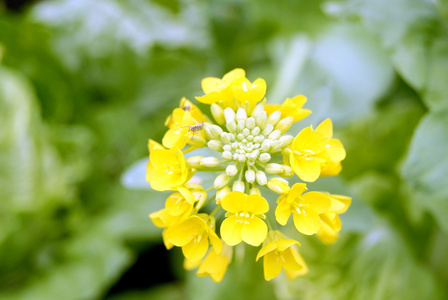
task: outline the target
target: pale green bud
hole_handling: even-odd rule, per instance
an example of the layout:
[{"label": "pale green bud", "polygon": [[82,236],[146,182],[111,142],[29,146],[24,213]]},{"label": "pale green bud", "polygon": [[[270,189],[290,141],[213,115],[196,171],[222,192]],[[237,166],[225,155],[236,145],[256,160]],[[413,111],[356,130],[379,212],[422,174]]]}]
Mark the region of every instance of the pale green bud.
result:
[{"label": "pale green bud", "polygon": [[278,123],[275,127],[276,130],[280,130],[282,134],[283,133],[284,133],[292,126],[294,119],[293,117],[287,117],[279,121]]},{"label": "pale green bud", "polygon": [[252,187],[249,192],[249,196],[250,195],[256,194],[261,196],[261,192],[259,188],[256,187]]},{"label": "pale green bud", "polygon": [[237,174],[238,170],[236,166],[234,165],[230,165],[226,167],[226,174],[230,176],[235,176]]},{"label": "pale green bud", "polygon": [[228,131],[233,132],[237,129],[237,126],[234,120],[230,120],[232,121],[227,121],[226,126],[228,130]]},{"label": "pale green bud", "polygon": [[225,187],[217,191],[216,198],[216,204],[218,204],[219,205],[224,197],[231,192],[230,187],[226,186]]},{"label": "pale green bud", "polygon": [[204,157],[206,158],[202,158],[200,164],[204,167],[217,167],[220,163],[219,159],[218,159],[215,157]]},{"label": "pale green bud", "polygon": [[245,173],[245,177],[247,182],[252,183],[255,181],[255,177],[256,175],[254,170],[250,169],[248,169]]},{"label": "pale green bud", "polygon": [[222,125],[226,123],[225,114],[224,116],[224,111],[220,106],[215,103],[212,103],[210,109],[211,107],[211,112],[214,118],[218,124]]},{"label": "pale green bud", "polygon": [[201,160],[205,157],[201,156],[194,156],[187,159],[186,160],[187,165],[190,167],[192,167],[197,168],[201,166]]},{"label": "pale green bud", "polygon": [[283,171],[283,166],[279,164],[275,163],[269,163],[271,164],[267,164],[265,170],[267,172],[274,175],[281,174]]},{"label": "pale green bud", "polygon": [[244,121],[244,123],[246,122],[247,118],[247,114],[246,110],[242,108],[238,108],[237,112],[236,113],[236,117],[237,121]]},{"label": "pale green bud", "polygon": [[263,186],[267,184],[267,179],[266,175],[263,171],[259,170],[256,173],[256,179],[257,183],[261,186]]},{"label": "pale green bud", "polygon": [[214,188],[218,190],[221,189],[228,184],[231,178],[231,177],[225,174],[221,174],[217,176],[214,182]]},{"label": "pale green bud", "polygon": [[225,132],[224,131],[221,135],[221,141],[225,144],[230,144],[231,142],[230,134],[229,134]]},{"label": "pale green bud", "polygon": [[263,128],[262,134],[265,136],[269,135],[273,130],[274,128],[272,124],[268,123],[264,129]]},{"label": "pale green bud", "polygon": [[258,158],[260,162],[264,163],[268,162],[271,158],[271,155],[268,153],[262,153]]},{"label": "pale green bud", "polygon": [[207,144],[208,148],[212,149],[210,150],[221,151],[223,147],[223,146],[222,142],[217,140],[210,140]]},{"label": "pale green bud", "polygon": [[246,121],[246,128],[250,129],[251,131],[254,127],[255,129],[256,122],[254,118],[253,117],[249,117]]},{"label": "pale green bud", "polygon": [[280,130],[275,130],[273,131],[269,134],[268,138],[272,140],[277,140],[281,135],[282,134]]},{"label": "pale green bud", "polygon": [[288,181],[284,180],[286,179],[278,178],[279,177],[275,178],[272,178],[268,183],[268,188],[277,193],[283,195],[288,194],[289,190],[290,190]]},{"label": "pale green bud", "polygon": [[228,107],[228,108],[225,109],[224,112],[225,119],[227,123],[231,121],[236,121],[236,120],[235,116],[236,117],[235,113],[232,109]]},{"label": "pale green bud", "polygon": [[275,126],[279,121],[281,117],[281,112],[277,110],[278,111],[274,111],[271,115],[270,114],[267,121],[270,125],[271,124]]}]

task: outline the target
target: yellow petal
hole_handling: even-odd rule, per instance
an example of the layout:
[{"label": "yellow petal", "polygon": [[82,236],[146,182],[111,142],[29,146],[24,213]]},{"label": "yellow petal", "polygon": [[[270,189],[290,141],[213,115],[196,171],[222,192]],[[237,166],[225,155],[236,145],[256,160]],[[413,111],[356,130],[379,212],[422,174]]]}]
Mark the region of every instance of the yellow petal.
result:
[{"label": "yellow petal", "polygon": [[284,251],[289,248],[293,245],[301,246],[300,245],[300,243],[292,239],[283,239],[285,240],[280,240],[276,243],[278,243],[278,250],[280,251]]},{"label": "yellow petal", "polygon": [[207,94],[211,92],[219,90],[219,84],[221,83],[221,79],[213,77],[207,77],[202,80],[201,83],[202,90]]},{"label": "yellow petal", "polygon": [[318,132],[312,130],[311,126],[305,128],[300,131],[298,135],[294,138],[292,146],[292,150],[298,151],[303,154],[314,155],[318,154],[324,150],[326,143],[327,145],[328,138],[323,135],[322,133]]},{"label": "yellow petal", "polygon": [[293,248],[289,248],[282,252],[282,256],[284,260],[283,268],[293,270],[300,271],[303,267],[296,258],[293,253],[294,249]]},{"label": "yellow petal", "polygon": [[259,215],[265,213],[269,211],[269,205],[266,199],[261,196],[257,194],[254,194],[250,195],[245,199],[241,201],[242,209],[241,208],[242,211],[251,212],[252,214]]},{"label": "yellow petal", "polygon": [[257,255],[256,260],[257,261],[263,256],[264,256],[268,253],[273,251],[277,249],[277,245],[278,246],[276,242],[270,242],[265,246],[260,249]]},{"label": "yellow petal", "polygon": [[344,160],[346,156],[346,152],[340,140],[338,139],[331,139],[326,146],[326,149],[325,149],[330,160],[337,162]]},{"label": "yellow petal", "polygon": [[259,246],[265,239],[267,235],[267,226],[264,221],[257,217],[252,218],[254,219],[246,219],[248,220],[248,224],[243,224],[241,231],[241,236],[244,241],[249,244],[255,246]]},{"label": "yellow petal", "polygon": [[188,189],[184,187],[178,187],[177,189],[180,193],[185,199],[188,203],[193,204],[194,204],[196,200],[195,199],[191,191]]},{"label": "yellow petal", "polygon": [[206,235],[202,235],[198,238],[192,240],[188,243],[182,247],[182,251],[185,257],[190,260],[193,261],[197,261],[202,259],[206,254],[208,249],[209,243]]},{"label": "yellow petal", "polygon": [[333,135],[333,127],[331,119],[327,118],[327,119],[321,122],[318,126],[315,131],[318,132],[322,133],[326,138],[330,139]]},{"label": "yellow petal", "polygon": [[269,253],[264,256],[263,265],[264,273],[264,277],[266,281],[270,281],[272,279],[276,277],[281,273],[282,267],[279,263],[278,257],[276,251],[274,251]]},{"label": "yellow petal", "polygon": [[220,255],[216,253],[212,248],[207,256],[201,264],[197,273],[197,275],[201,277],[206,276],[210,276],[214,282],[221,282],[224,275],[230,262],[230,257],[226,255]]},{"label": "yellow petal", "polygon": [[[207,226],[205,222],[199,217],[195,216],[192,216],[178,224],[168,228],[166,231],[166,237],[170,242],[176,246],[181,247],[185,245],[190,242],[191,238],[195,235],[201,235],[206,230]],[[195,260],[194,258],[190,260]]]},{"label": "yellow petal", "polygon": [[245,73],[244,69],[238,68],[236,68],[231,71],[225,74],[223,77],[222,81],[224,81],[227,85],[239,78],[245,77]]},{"label": "yellow petal", "polygon": [[308,235],[316,234],[320,227],[320,220],[319,215],[312,210],[302,209],[300,213],[295,213],[293,214],[293,218],[294,224],[297,230],[302,233]]},{"label": "yellow petal", "polygon": [[233,216],[228,218],[227,218],[222,222],[220,230],[221,236],[224,242],[230,246],[234,246],[242,241],[241,233],[242,229],[242,223],[236,221],[239,221],[239,219]]},{"label": "yellow petal", "polygon": [[302,200],[301,203],[305,205],[310,209],[314,210],[317,214],[320,214],[325,212],[330,208],[331,202],[331,201],[328,195],[318,192],[308,192],[302,196]]},{"label": "yellow petal", "polygon": [[241,192],[237,191],[233,191],[228,194],[222,199],[221,204],[223,209],[229,212],[236,213],[244,210],[244,206],[245,207],[243,203],[247,200],[247,195]]},{"label": "yellow petal", "polygon": [[311,115],[311,110],[301,108],[306,103],[307,99],[304,95],[299,95],[295,97],[291,99],[292,98],[287,98],[283,103],[280,110],[282,114],[282,118],[290,116],[294,118],[293,122],[296,122],[301,120],[308,116],[310,113]]},{"label": "yellow petal", "polygon": [[278,204],[276,209],[275,212],[275,216],[278,223],[284,226],[287,222],[291,213],[291,205],[286,201],[288,200],[284,199]]},{"label": "yellow petal", "polygon": [[348,196],[332,194],[333,195],[330,195],[331,202],[331,206],[329,210],[330,211],[340,214],[340,213],[344,213],[347,210],[351,203],[352,198]]},{"label": "yellow petal", "polygon": [[296,156],[295,155],[294,159],[291,159],[291,166],[294,172],[296,173],[298,177],[304,181],[308,182],[312,182],[316,181],[319,177],[320,176],[321,168],[320,164],[318,160],[306,158],[307,157],[303,158]]},{"label": "yellow petal", "polygon": [[307,189],[306,184],[304,183],[295,183],[292,187],[290,192],[288,195],[288,200],[290,203],[293,202],[294,199],[300,197],[304,191],[305,192]]},{"label": "yellow petal", "polygon": [[210,243],[212,244],[214,251],[215,251],[219,254],[221,253],[223,245],[221,239],[217,236],[216,232],[212,229],[209,230],[209,235]]}]

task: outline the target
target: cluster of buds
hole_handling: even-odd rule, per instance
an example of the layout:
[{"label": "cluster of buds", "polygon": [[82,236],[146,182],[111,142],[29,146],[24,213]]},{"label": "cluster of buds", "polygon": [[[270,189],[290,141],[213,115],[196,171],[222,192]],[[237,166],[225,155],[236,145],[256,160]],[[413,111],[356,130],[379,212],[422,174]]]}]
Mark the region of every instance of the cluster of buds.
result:
[{"label": "cluster of buds", "polygon": [[[185,268],[190,269],[198,268],[197,275],[209,276],[216,282],[221,281],[232,258],[233,247],[243,242],[256,247],[262,246],[255,260],[263,257],[264,276],[267,281],[279,276],[283,268],[287,277],[291,279],[307,273],[308,268],[297,250],[299,242],[284,236],[279,229],[287,224],[291,214],[296,231],[306,235],[316,234],[323,243],[331,243],[337,240],[341,225],[339,214],[346,211],[351,201],[350,197],[314,191],[307,192],[306,182],[315,182],[319,177],[337,175],[341,170],[341,162],[345,157],[345,151],[341,142],[333,137],[332,123],[330,119],[323,120],[314,130],[312,126],[303,128],[296,136],[286,134],[290,127],[310,114],[310,110],[302,108],[307,99],[302,95],[287,99],[280,105],[268,105],[265,98],[266,84],[262,78],[250,83],[242,69],[236,69],[219,78],[209,77],[202,80],[202,88],[206,95],[195,98],[200,102],[209,105],[214,122],[195,105],[185,98],[181,99],[180,104],[166,120],[165,125],[169,128],[160,144],[149,139],[150,160],[147,166],[146,179],[156,191],[175,191],[167,199],[164,208],[149,215],[155,225],[164,229],[162,236],[166,248],[181,247],[185,258]],[[219,172],[211,186],[205,187],[201,185],[201,172]],[[204,147],[209,148],[213,156],[194,156],[194,151]],[[268,188],[279,195],[278,199],[270,199],[262,196]]]}]

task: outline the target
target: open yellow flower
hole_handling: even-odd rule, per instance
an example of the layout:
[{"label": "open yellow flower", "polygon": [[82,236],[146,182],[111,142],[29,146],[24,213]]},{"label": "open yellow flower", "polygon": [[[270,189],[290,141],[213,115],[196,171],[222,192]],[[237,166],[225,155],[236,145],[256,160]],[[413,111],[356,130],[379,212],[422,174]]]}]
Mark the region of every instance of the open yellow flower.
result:
[{"label": "open yellow flower", "polygon": [[293,122],[299,121],[311,114],[311,110],[302,108],[305,103],[306,103],[307,99],[304,95],[299,95],[293,98],[288,98],[280,105],[271,105],[265,104],[265,109],[268,115],[271,115],[275,111],[280,111],[282,118],[289,117],[293,117]]},{"label": "open yellow flower", "polygon": [[205,95],[200,97],[196,97],[196,101],[197,100],[202,103],[209,104],[216,103],[221,101],[226,104],[228,104],[224,106],[230,106],[233,101],[233,93],[231,85],[237,79],[245,77],[245,70],[237,68],[224,75],[222,79],[217,78],[213,77],[208,77],[202,80],[201,85]]},{"label": "open yellow flower", "polygon": [[152,188],[157,191],[176,190],[176,188],[184,184],[190,176],[185,159],[182,152],[177,148],[166,149],[162,146],[154,141],[150,140],[148,144],[150,155],[150,159],[147,165],[146,180],[150,183]]},{"label": "open yellow flower", "polygon": [[340,195],[328,195],[331,201],[331,205],[328,211],[320,215],[321,225],[319,231],[317,232],[317,236],[323,243],[328,244],[334,243],[338,239],[341,228],[341,221],[338,214],[343,213],[347,210],[350,205],[351,201],[351,197]]},{"label": "open yellow flower", "polygon": [[289,162],[293,170],[301,180],[308,182],[312,182],[319,178],[321,171],[321,164],[324,160],[317,156],[325,149],[328,139],[325,135],[320,132],[313,130],[311,126],[310,126],[303,129],[293,140],[289,154]]},{"label": "open yellow flower", "polygon": [[262,256],[263,258],[264,279],[268,281],[276,277],[280,274],[283,268],[289,279],[294,279],[296,276],[307,273],[307,268],[302,258],[295,247],[301,245],[296,241],[291,239],[287,239],[280,231],[270,231],[266,240],[263,244],[262,248],[258,253],[256,258],[257,262]]},{"label": "open yellow flower", "polygon": [[240,106],[248,108],[250,112],[254,106],[261,100],[262,100],[266,93],[266,82],[262,79],[258,77],[252,84],[247,78],[243,77],[238,79],[232,84],[232,88],[235,99],[239,102]]},{"label": "open yellow flower", "polygon": [[268,212],[269,208],[269,204],[264,198],[257,194],[247,196],[246,194],[237,191],[233,191],[223,198],[221,202],[222,207],[227,211],[226,217],[221,226],[221,237],[228,245],[233,246],[243,241],[251,245],[256,246],[260,245],[266,237],[267,233],[267,227],[265,223],[261,218],[264,218],[264,213]]},{"label": "open yellow flower", "polygon": [[185,257],[191,261],[198,261],[204,257],[208,249],[210,242],[217,253],[221,253],[222,245],[221,241],[215,232],[215,219],[207,214],[197,214],[189,217],[180,223],[167,228],[165,232],[165,237],[168,242],[178,247],[182,247],[182,251]]},{"label": "open yellow flower", "polygon": [[342,167],[340,162],[345,159],[346,153],[344,148],[340,140],[332,138],[333,134],[333,127],[331,119],[326,119],[317,126],[316,131],[322,133],[328,140],[323,151],[316,156],[320,158],[321,166],[321,176],[332,176],[337,175],[341,171]]},{"label": "open yellow flower", "polygon": [[297,230],[303,234],[310,235],[317,233],[320,227],[320,219],[319,215],[325,212],[330,208],[331,202],[329,196],[319,192],[309,192],[302,195],[303,192],[306,191],[306,185],[303,183],[295,183],[292,187],[288,194],[280,197],[277,201],[278,205],[275,211],[276,221],[282,225],[286,225],[290,215],[293,214],[293,221]]},{"label": "open yellow flower", "polygon": [[212,248],[202,263],[201,263],[197,272],[197,275],[201,277],[208,276],[215,282],[221,282],[229,264],[230,264],[232,257],[232,248],[223,242],[222,246],[222,250],[220,254],[219,254]]}]

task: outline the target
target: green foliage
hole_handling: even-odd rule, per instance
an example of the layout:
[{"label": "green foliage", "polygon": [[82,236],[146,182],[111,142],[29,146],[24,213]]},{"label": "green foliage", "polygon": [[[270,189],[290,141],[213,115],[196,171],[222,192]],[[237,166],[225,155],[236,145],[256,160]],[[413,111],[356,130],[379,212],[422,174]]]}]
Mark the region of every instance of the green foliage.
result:
[{"label": "green foliage", "polygon": [[[289,282],[286,278],[265,282],[262,275],[262,262],[251,261],[257,248],[240,249],[222,282],[218,284],[183,269],[179,251],[170,250],[176,281],[138,291],[127,291],[110,299],[444,299],[448,296],[448,155],[447,132],[448,128],[448,6],[445,1],[402,0],[280,1],[172,1],[65,0],[35,3],[26,13],[13,15],[0,7],[0,299],[98,299],[104,297],[113,285],[134,262],[139,253],[161,242],[161,231],[150,222],[147,215],[163,206],[166,194],[153,192],[142,183],[145,160],[126,172],[134,162],[147,156],[147,138],[162,140],[165,119],[183,95],[191,99],[201,94],[200,79],[207,76],[219,76],[235,67],[245,67],[251,80],[261,77],[268,81],[268,100],[279,103],[302,92],[309,98],[306,107],[314,111],[308,119],[315,125],[327,117],[333,118],[336,137],[341,139],[348,153],[338,178],[326,178],[311,187],[317,190],[329,190],[354,197],[352,207],[341,217],[343,224],[340,240],[333,245],[323,245],[315,237],[303,238],[300,252],[311,269],[308,275]],[[287,228],[291,237],[295,236],[294,228]]]}]

